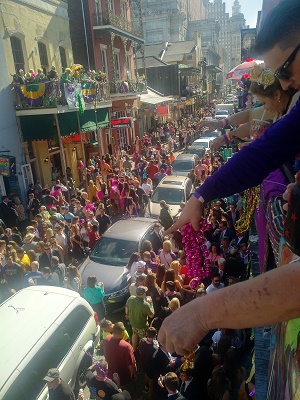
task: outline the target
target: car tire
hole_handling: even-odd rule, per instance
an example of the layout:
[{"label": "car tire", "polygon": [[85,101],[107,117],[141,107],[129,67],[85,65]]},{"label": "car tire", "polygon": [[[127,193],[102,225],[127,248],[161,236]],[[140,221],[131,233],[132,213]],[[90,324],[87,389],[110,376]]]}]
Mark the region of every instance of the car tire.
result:
[{"label": "car tire", "polygon": [[[88,369],[92,364],[93,363],[92,358],[87,355],[85,355],[82,360],[79,366],[77,373],[77,375],[75,387],[75,396],[77,396],[80,389],[84,389],[86,385],[86,380],[85,375]],[[93,353],[93,350],[91,349],[88,350],[89,353]]]}]

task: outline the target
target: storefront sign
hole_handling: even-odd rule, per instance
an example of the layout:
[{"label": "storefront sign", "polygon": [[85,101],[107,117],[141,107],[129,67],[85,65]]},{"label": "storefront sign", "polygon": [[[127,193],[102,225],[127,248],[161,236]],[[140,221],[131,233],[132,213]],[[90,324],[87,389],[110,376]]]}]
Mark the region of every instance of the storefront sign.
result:
[{"label": "storefront sign", "polygon": [[165,117],[167,117],[169,113],[168,106],[157,106],[156,109],[156,115],[159,117],[167,116]]},{"label": "storefront sign", "polygon": [[[63,144],[74,143],[80,143],[80,135],[78,132],[77,134],[68,136],[62,138],[62,142]],[[88,142],[86,140],[85,133],[81,133],[82,141],[84,143]]]},{"label": "storefront sign", "polygon": [[129,118],[124,117],[124,118],[111,119],[110,122],[111,129],[112,128],[131,128],[132,120],[133,119]]}]

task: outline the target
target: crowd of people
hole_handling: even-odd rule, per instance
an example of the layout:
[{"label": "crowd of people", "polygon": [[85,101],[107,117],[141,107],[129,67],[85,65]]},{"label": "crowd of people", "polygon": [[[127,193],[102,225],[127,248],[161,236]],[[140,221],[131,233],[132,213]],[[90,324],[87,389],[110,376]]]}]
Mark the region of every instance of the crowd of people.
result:
[{"label": "crowd of people", "polygon": [[[201,398],[208,398],[207,382],[214,367],[224,363],[212,361],[221,355],[212,333],[205,342],[201,343],[200,352],[207,352],[206,375],[199,380],[201,367],[184,369],[185,358],[180,355],[170,355],[157,343],[156,336],[165,318],[193,299],[245,279],[249,276],[250,256],[248,242],[248,232],[235,232],[235,224],[243,214],[243,193],[227,199],[220,199],[207,208],[207,217],[212,227],[204,233],[212,275],[196,287],[191,286],[184,245],[180,229],[165,237],[164,233],[174,222],[167,203],[161,201],[161,214],[149,241],[144,242],[140,253],[132,253],[127,266],[131,279],[129,289],[130,297],[126,303],[124,320],[115,324],[108,322],[104,303],[105,287],[95,276],[89,276],[85,287],[81,287],[81,277],[77,267],[84,258],[86,249],[91,248],[116,219],[143,216],[152,192],[163,177],[172,173],[171,165],[175,158],[174,152],[184,148],[202,133],[196,131],[203,115],[199,112],[176,121],[161,125],[130,147],[126,147],[114,156],[107,154],[101,158],[96,156],[88,160],[85,166],[81,158],[77,164],[81,187],[75,188],[72,171],[68,168],[66,178],[53,168],[51,184],[43,188],[39,180],[29,186],[27,193],[27,203],[24,207],[18,198],[3,196],[0,208],[1,302],[22,288],[32,285],[52,285],[64,287],[82,294],[97,314],[104,340],[98,346],[106,358],[90,370],[97,376],[97,380],[91,378],[91,382],[106,382],[118,374],[117,382],[110,384],[135,395],[135,380],[138,366],[144,372],[147,395],[154,399],[163,399],[174,390],[180,389],[184,398],[189,399],[201,393]],[[202,183],[225,162],[220,155],[208,151],[189,176],[195,188]],[[238,335],[240,346],[238,353],[240,357],[246,338],[240,331],[229,335]],[[243,380],[231,382],[232,390],[236,390]],[[130,337],[123,324],[129,324]],[[188,382],[189,390],[184,390],[184,382]],[[223,333],[224,338],[229,344],[228,335]],[[226,376],[226,388],[231,387]],[[91,393],[95,393],[93,386],[90,382]],[[212,113],[208,107],[203,113]],[[171,378],[170,390],[167,377]]]}]

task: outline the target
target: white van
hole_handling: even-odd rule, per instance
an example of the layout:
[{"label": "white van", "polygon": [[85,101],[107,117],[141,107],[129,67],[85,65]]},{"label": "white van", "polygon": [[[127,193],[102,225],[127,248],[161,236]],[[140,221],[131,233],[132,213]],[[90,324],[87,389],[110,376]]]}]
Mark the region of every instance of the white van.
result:
[{"label": "white van", "polygon": [[1,359],[0,382],[0,400],[48,400],[48,391],[46,383],[43,379],[49,368],[59,368],[61,378],[71,386],[75,391],[85,385],[85,371],[92,364],[92,360],[84,351],[93,354],[96,343],[99,339],[100,328],[95,322],[93,309],[78,293],[62,288],[50,286],[34,286],[20,291],[0,305],[1,324],[0,329],[0,349]]}]

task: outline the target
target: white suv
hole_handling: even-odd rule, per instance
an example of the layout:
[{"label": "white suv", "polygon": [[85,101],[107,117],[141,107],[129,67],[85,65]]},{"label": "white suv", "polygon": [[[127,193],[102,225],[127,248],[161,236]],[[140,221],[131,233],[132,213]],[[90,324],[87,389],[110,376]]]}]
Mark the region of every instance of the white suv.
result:
[{"label": "white suv", "polygon": [[62,379],[69,384],[77,392],[80,388],[85,386],[85,372],[92,363],[92,359],[85,352],[93,354],[95,346],[99,339],[100,326],[95,323],[93,308],[77,293],[67,289],[50,286],[34,286],[20,291],[0,305],[1,320],[0,333],[0,351],[1,357],[0,384],[1,400],[48,400],[48,390],[44,378],[49,368],[58,368]]}]

